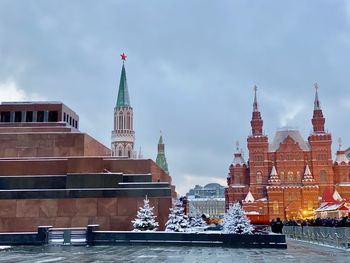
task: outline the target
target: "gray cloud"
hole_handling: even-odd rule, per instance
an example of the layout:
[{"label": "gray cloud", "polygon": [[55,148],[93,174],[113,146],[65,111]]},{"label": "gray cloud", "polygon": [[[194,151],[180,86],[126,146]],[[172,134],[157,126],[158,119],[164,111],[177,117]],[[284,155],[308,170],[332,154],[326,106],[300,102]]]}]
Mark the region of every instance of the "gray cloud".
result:
[{"label": "gray cloud", "polygon": [[347,1],[249,1],[101,1],[40,1],[0,0],[0,84],[12,81],[30,97],[39,96],[48,100],[61,100],[76,111],[81,117],[81,128],[109,146],[113,115],[121,66],[118,53],[125,52],[129,55],[126,67],[132,104],[134,108],[137,145],[142,145],[144,157],[155,158],[159,130],[163,131],[170,170],[177,188],[183,193],[188,189],[190,183],[203,183],[221,179],[225,180],[232,157],[235,141],[239,140],[246,153],[246,138],[250,131],[250,121],[252,105],[252,85],[257,84],[259,88],[258,98],[264,121],[264,128],[271,141],[276,128],[283,124],[299,127],[305,139],[310,131],[314,92],[312,87],[314,82],[319,82],[321,103],[326,119],[326,125],[333,135],[334,142],[340,136],[347,147],[350,143],[347,133],[349,129],[350,93],[349,87],[350,79],[350,6]]}]

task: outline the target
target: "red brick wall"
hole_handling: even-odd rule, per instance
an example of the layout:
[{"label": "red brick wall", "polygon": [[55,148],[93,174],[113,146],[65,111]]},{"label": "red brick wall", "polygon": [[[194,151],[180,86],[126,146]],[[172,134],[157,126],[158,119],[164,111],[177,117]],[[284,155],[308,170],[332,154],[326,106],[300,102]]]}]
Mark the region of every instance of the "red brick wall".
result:
[{"label": "red brick wall", "polygon": [[[132,230],[132,225],[131,221],[135,218],[137,213],[138,207],[143,206],[143,198],[81,198],[77,199],[40,199],[12,200],[0,200],[0,232],[31,231],[36,231],[38,225],[51,225],[54,227],[83,227],[89,224],[100,224],[100,230]],[[171,197],[165,197],[163,198],[150,198],[150,205],[154,207],[154,214],[158,217],[155,219],[159,222],[160,230],[164,230],[164,226],[168,217],[169,209],[171,206]]]},{"label": "red brick wall", "polygon": [[96,140],[92,137],[87,134],[84,134],[84,156],[111,156],[111,150]]},{"label": "red brick wall", "polygon": [[19,157],[58,157],[81,156],[110,156],[110,149],[109,149],[86,134],[81,133],[61,132],[55,133],[22,133],[0,134],[0,158]]}]

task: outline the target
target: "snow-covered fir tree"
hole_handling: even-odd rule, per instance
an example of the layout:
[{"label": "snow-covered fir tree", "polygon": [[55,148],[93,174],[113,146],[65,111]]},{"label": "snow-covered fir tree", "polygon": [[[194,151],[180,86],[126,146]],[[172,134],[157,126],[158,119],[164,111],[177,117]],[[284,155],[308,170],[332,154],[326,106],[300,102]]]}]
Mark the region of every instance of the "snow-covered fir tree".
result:
[{"label": "snow-covered fir tree", "polygon": [[253,227],[250,223],[250,221],[244,213],[243,209],[242,209],[240,204],[237,202],[231,206],[224,216],[223,233],[244,234],[252,234],[253,228]]},{"label": "snow-covered fir tree", "polygon": [[190,203],[190,208],[189,210],[191,211],[190,216],[190,226],[193,228],[198,227],[202,227],[206,225],[202,218],[202,213]]},{"label": "snow-covered fir tree", "polygon": [[166,227],[165,231],[170,232],[186,232],[189,228],[189,223],[188,216],[184,214],[184,210],[182,202],[183,201],[177,200],[174,208],[170,208],[170,213],[168,219],[169,220],[165,223]]},{"label": "snow-covered fir tree", "polygon": [[137,213],[137,217],[132,221],[134,229],[134,231],[156,231],[158,226],[158,224],[155,220],[156,216],[154,216],[153,211],[154,207],[150,207],[148,197],[147,199],[147,195],[144,200],[144,205],[143,207],[139,207],[139,209]]}]

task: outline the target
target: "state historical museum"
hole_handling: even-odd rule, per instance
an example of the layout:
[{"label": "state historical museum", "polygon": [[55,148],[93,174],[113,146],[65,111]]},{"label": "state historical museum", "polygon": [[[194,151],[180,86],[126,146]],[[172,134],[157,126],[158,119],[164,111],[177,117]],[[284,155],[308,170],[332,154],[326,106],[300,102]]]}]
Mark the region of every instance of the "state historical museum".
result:
[{"label": "state historical museum", "polygon": [[246,140],[250,158],[246,164],[241,153],[237,148],[233,162],[230,166],[227,181],[228,186],[225,190],[226,209],[234,202],[238,201],[242,203],[243,207],[248,214],[260,216],[270,219],[279,217],[283,219],[307,217],[313,215],[314,210],[323,202],[329,202],[332,198],[340,200],[350,200],[350,181],[349,175],[350,169],[349,160],[340,148],[336,153],[335,161],[332,160],[331,146],[332,142],[331,134],[325,130],[325,120],[318,95],[317,85],[315,83],[315,97],[313,114],[311,122],[313,129],[306,142],[298,130],[285,128],[277,131],[271,143],[268,136],[263,133],[263,120],[259,110],[255,88],[253,108],[251,123],[251,133]]}]

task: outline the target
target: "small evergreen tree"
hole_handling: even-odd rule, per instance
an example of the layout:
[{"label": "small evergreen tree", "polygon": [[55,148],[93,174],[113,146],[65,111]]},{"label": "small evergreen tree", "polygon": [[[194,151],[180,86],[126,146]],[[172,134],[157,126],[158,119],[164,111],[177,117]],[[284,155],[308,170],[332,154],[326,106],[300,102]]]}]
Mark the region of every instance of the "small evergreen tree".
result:
[{"label": "small evergreen tree", "polygon": [[224,216],[223,233],[244,234],[252,234],[253,228],[253,227],[250,223],[250,221],[244,213],[244,212],[239,203],[237,202],[232,205],[229,209]]},{"label": "small evergreen tree", "polygon": [[191,201],[190,203],[190,222],[190,226],[194,228],[197,227],[202,227],[206,224],[205,223],[202,218],[202,213],[200,213],[200,211],[191,204]]},{"label": "small evergreen tree", "polygon": [[147,195],[144,200],[144,205],[143,207],[139,207],[139,209],[137,213],[137,217],[132,221],[134,229],[134,231],[156,231],[158,226],[158,224],[155,220],[156,216],[154,216],[153,211],[154,207],[150,207],[148,197],[147,199]]},{"label": "small evergreen tree", "polygon": [[166,227],[165,231],[170,232],[186,232],[189,227],[189,225],[188,216],[184,214],[184,210],[182,202],[179,200],[177,200],[174,208],[170,208],[170,213],[168,219],[169,220],[165,223]]}]

